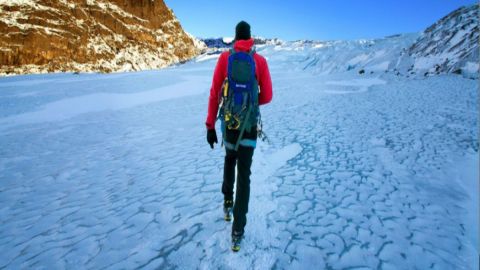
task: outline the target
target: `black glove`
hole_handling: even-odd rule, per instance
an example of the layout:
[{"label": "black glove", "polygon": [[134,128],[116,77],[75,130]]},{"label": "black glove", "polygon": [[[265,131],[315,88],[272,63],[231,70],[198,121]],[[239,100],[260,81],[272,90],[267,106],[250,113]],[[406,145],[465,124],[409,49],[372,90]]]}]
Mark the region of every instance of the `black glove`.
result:
[{"label": "black glove", "polygon": [[217,137],[215,129],[208,129],[207,132],[207,141],[210,145],[212,149],[214,148],[213,144],[216,143],[218,143]]}]

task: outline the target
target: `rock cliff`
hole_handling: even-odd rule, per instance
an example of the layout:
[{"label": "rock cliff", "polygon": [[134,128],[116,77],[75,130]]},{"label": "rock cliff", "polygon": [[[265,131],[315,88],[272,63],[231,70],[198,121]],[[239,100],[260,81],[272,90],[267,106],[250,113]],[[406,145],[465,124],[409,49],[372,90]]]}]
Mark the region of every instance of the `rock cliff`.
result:
[{"label": "rock cliff", "polygon": [[126,71],[161,68],[171,64],[189,59],[199,54],[204,48],[204,44],[184,31],[173,13],[162,0],[0,0],[0,74],[12,74],[79,71],[96,71],[103,72]]}]

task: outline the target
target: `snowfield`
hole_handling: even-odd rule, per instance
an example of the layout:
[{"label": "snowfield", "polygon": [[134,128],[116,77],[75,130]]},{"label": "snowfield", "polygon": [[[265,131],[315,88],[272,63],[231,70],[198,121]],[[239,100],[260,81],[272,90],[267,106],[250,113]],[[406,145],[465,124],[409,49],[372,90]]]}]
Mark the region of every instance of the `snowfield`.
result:
[{"label": "snowfield", "polygon": [[[454,75],[408,78],[390,73],[376,72],[360,75],[355,71],[328,74],[303,69],[306,58],[292,59],[293,53],[267,45],[258,51],[269,59],[274,87],[273,103],[262,107],[262,117],[269,142],[260,142],[254,156],[251,181],[251,195],[245,241],[240,252],[236,254],[230,251],[230,224],[223,220],[221,187],[224,151],[218,145],[212,151],[205,140],[205,122],[209,89],[216,58],[203,55],[196,61],[158,71],[109,74],[60,74],[17,76],[0,79],[0,269],[136,269],[195,269],[478,269],[478,81]],[[376,65],[382,70],[389,64],[380,59]]]}]

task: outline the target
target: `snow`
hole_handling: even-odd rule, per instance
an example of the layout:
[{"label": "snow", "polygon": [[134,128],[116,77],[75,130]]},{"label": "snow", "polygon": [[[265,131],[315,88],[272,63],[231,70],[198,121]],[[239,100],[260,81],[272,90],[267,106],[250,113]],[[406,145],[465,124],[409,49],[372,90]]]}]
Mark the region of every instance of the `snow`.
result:
[{"label": "snow", "polygon": [[[106,42],[102,37],[96,36],[88,39],[90,40],[88,42],[87,47],[92,50],[96,53],[98,54],[111,52],[113,50],[112,49]],[[100,25],[107,29],[103,24],[98,24]]]},{"label": "snow", "polygon": [[[456,163],[446,175],[461,188],[467,195],[463,202],[464,209],[472,209],[466,214],[467,216],[464,225],[466,228],[466,232],[472,249],[480,250],[479,243],[479,218],[478,214],[480,210],[479,207],[479,195],[480,191],[479,182],[479,155],[472,151],[463,157],[457,157],[455,161]],[[475,256],[471,259],[476,260],[476,265],[479,265],[478,256]]]},{"label": "snow", "polygon": [[[0,6],[20,6],[24,8],[32,9],[37,10],[47,10],[55,12],[57,10],[48,6],[37,3],[40,1],[32,0],[0,0]],[[4,13],[7,14],[9,13]]]},{"label": "snow", "polygon": [[64,5],[68,6],[68,7],[73,9],[76,6],[75,3],[70,2],[67,0],[60,0],[58,1]]},{"label": "snow", "polygon": [[150,103],[201,93],[208,85],[209,81],[205,77],[193,76],[186,78],[182,78],[183,82],[175,85],[174,87],[170,86],[163,87],[147,91],[143,91],[135,93],[127,93],[123,94],[117,93],[97,93],[64,99],[45,104],[41,109],[0,119],[0,124],[3,124],[0,129],[8,127],[11,124],[18,125],[43,122],[48,121],[62,121],[82,114],[108,110],[116,110],[128,108]]},{"label": "snow", "polygon": [[[391,63],[396,63],[401,56],[402,49],[411,45],[419,35],[415,34],[407,34],[394,37],[372,40],[332,41],[306,41],[286,42],[275,44],[277,46],[266,46],[257,48],[267,54],[272,54],[272,60],[283,60],[282,63],[287,63],[283,68],[290,69],[305,70],[312,71],[320,75],[330,74],[339,72],[350,71],[357,72],[362,69],[375,72],[383,72],[388,71]],[[303,65],[288,65],[289,61],[303,61]],[[281,52],[276,54],[273,52]]]},{"label": "snow", "polygon": [[0,5],[12,6],[21,5],[35,6],[37,1],[33,0],[0,0]]},{"label": "snow", "polygon": [[366,54],[362,54],[358,55],[354,57],[350,60],[347,63],[347,64],[352,65],[356,65],[360,63],[370,59],[368,55]]},{"label": "snow", "polygon": [[429,70],[433,68],[439,63],[441,63],[445,61],[445,57],[444,59],[443,56],[434,56],[430,57],[419,57],[415,59],[415,68],[419,69],[420,70]]},{"label": "snow", "polygon": [[[86,3],[87,5],[94,6],[108,13],[113,12],[121,16],[129,18],[133,18],[139,21],[146,22],[148,21],[146,20],[141,18],[133,15],[133,14],[126,12],[120,7],[115,4],[112,3],[107,1],[97,0],[87,0]],[[128,24],[124,26],[129,26]]]},{"label": "snow", "polygon": [[470,31],[464,30],[460,30],[455,33],[455,35],[449,40],[449,44],[450,42],[451,46],[454,46],[461,42],[465,37],[469,35]]},{"label": "snow", "polygon": [[386,82],[385,80],[377,78],[369,78],[365,79],[355,79],[349,80],[331,81],[327,81],[326,84],[333,85],[352,86],[358,86],[369,87],[373,85],[381,84],[385,84]]},{"label": "snow", "polygon": [[202,55],[196,58],[195,61],[198,62],[209,61],[207,60],[215,59],[219,58],[220,54],[214,54],[210,55],[206,54],[208,55]]},{"label": "snow", "polygon": [[9,11],[9,16],[0,17],[0,20],[6,24],[9,25],[13,25],[18,27],[23,30],[22,25],[24,24],[20,24],[16,21],[20,19],[24,19],[28,18],[23,12],[19,11],[11,11],[10,13]]},{"label": "snow", "polygon": [[384,71],[388,70],[388,68],[390,64],[390,62],[389,61],[385,61],[383,62],[382,62],[378,64],[373,65],[369,67],[369,70],[378,71]]},{"label": "snow", "polygon": [[224,43],[228,44],[233,42],[234,38],[232,37],[223,37],[222,39]]},{"label": "snow", "polygon": [[205,51],[207,48],[206,44],[202,41],[196,37],[187,32],[185,32],[186,35],[192,39],[195,47],[201,49],[199,50]]},{"label": "snow", "polygon": [[[0,213],[0,268],[91,269],[145,268],[218,269],[478,269],[478,81],[454,75],[408,78],[390,73],[359,74],[355,71],[337,70],[323,75],[322,51],[333,57],[333,46],[347,46],[355,51],[341,52],[335,66],[363,53],[358,47],[365,41],[352,44],[338,43],[320,48],[300,43],[263,46],[257,51],[268,58],[274,86],[273,103],[260,108],[268,142],[259,141],[253,159],[249,211],[244,243],[239,253],[231,253],[229,237],[231,225],[223,220],[221,187],[224,151],[218,144],[212,151],[205,141],[205,121],[211,77],[218,55],[204,55],[185,64],[154,71],[107,74],[53,74],[20,76],[0,78]],[[387,51],[372,62],[368,59],[359,61],[367,66],[395,61],[394,55]],[[387,46],[376,42],[377,49]]]},{"label": "snow", "polygon": [[334,90],[330,89],[324,91],[325,93],[336,94],[362,93],[368,91],[370,87],[377,85],[381,85],[386,84],[386,81],[378,78],[363,78],[361,79],[344,80],[338,81],[329,81],[325,82],[326,85],[343,86],[347,86],[347,91],[344,87]]},{"label": "snow", "polygon": [[479,63],[471,62],[467,62],[463,68],[463,70],[469,73],[478,73],[480,70],[480,65]]}]

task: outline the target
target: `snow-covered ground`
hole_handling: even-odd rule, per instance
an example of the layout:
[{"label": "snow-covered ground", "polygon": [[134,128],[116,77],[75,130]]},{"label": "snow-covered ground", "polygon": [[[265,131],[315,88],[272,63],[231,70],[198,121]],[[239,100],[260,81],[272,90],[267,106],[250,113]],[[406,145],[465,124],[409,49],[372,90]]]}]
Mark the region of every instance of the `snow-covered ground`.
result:
[{"label": "snow-covered ground", "polygon": [[260,142],[255,154],[251,180],[251,196],[245,242],[237,255],[230,250],[230,224],[223,221],[221,188],[224,149],[211,149],[206,143],[204,126],[210,81],[216,59],[211,56],[160,71],[109,74],[58,74],[0,78],[0,269],[132,269],[136,268],[233,269],[476,269],[478,263],[478,81],[451,75],[409,79],[386,72],[358,75],[356,71],[331,74],[303,71],[305,58],[295,62],[273,47],[258,49],[269,58],[274,84],[274,98],[272,103],[262,108],[262,117],[270,143]]}]

